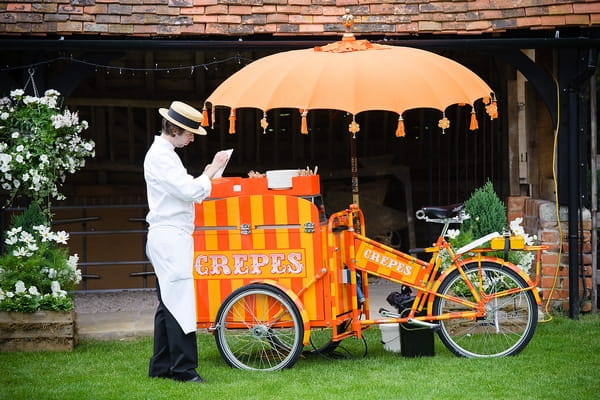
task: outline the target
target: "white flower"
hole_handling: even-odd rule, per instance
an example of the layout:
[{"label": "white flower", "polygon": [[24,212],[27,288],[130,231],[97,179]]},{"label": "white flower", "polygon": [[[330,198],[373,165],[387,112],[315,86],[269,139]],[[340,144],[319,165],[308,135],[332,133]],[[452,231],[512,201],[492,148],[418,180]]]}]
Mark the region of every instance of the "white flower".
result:
[{"label": "white flower", "polygon": [[22,231],[22,227],[18,226],[20,227],[14,227],[10,229],[7,233],[10,236],[15,236]]},{"label": "white flower", "polygon": [[13,132],[11,135],[12,138],[14,139],[19,138],[20,135],[19,132]]},{"label": "white flower", "polygon": [[30,252],[34,252],[38,250],[39,248],[37,244],[35,243],[28,243],[27,248]]},{"label": "white flower", "polygon": [[25,92],[24,91],[23,89],[16,89],[10,92],[10,94],[11,97],[16,97],[23,96]]},{"label": "white flower", "polygon": [[22,257],[29,256],[30,254],[24,247],[20,247],[14,250],[13,251],[13,255],[17,257]]},{"label": "white flower", "polygon": [[50,279],[54,279],[57,275],[57,271],[53,268],[49,268],[47,272],[47,274]]},{"label": "white flower", "polygon": [[47,97],[56,97],[60,96],[60,92],[57,90],[53,89],[49,89],[45,91],[44,96]]},{"label": "white flower", "polygon": [[19,240],[27,244],[30,244],[35,242],[35,240],[34,236],[30,233],[26,231],[22,231],[19,237]]},{"label": "white flower", "polygon": [[510,228],[514,235],[522,235],[524,234],[524,230],[522,226],[521,225],[523,221],[523,218],[519,217],[516,218],[510,222]]},{"label": "white flower", "polygon": [[77,266],[79,259],[79,257],[77,253],[70,256],[69,257],[67,261],[67,265],[68,265],[70,269],[74,271],[77,270]]},{"label": "white flower", "polygon": [[454,239],[458,237],[460,233],[460,230],[456,229],[448,229],[446,233],[446,236],[451,239]]},{"label": "white flower", "polygon": [[3,112],[1,113],[0,114],[0,119],[5,120],[7,120],[10,114],[7,112]]},{"label": "white flower", "polygon": [[30,286],[28,290],[29,294],[36,296],[40,294],[36,286]]},{"label": "white flower", "polygon": [[15,284],[15,292],[18,293],[23,293],[27,290],[26,289],[24,282],[20,280],[18,280]]},{"label": "white flower", "polygon": [[69,238],[69,234],[67,232],[63,231],[59,231],[57,232],[56,233],[54,239],[57,243],[66,244]]},{"label": "white flower", "polygon": [[59,282],[57,281],[52,281],[51,284],[51,291],[54,293],[61,291],[61,287]]},{"label": "white flower", "polygon": [[50,229],[50,227],[44,225],[40,225],[38,226],[34,226],[33,229],[37,231],[39,234],[42,242],[47,242],[51,240],[52,240],[52,233]]}]

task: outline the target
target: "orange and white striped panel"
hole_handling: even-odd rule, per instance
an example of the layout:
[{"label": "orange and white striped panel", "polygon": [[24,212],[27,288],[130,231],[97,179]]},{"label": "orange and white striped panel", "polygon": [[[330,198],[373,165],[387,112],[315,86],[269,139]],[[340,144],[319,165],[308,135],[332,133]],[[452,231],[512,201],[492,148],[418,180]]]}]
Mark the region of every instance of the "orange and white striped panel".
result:
[{"label": "orange and white striped panel", "polygon": [[207,326],[214,322],[218,309],[227,296],[234,290],[249,283],[268,279],[277,281],[280,285],[302,294],[300,298],[311,319],[323,317],[323,284],[318,280],[314,283],[314,276],[323,268],[322,241],[318,209],[313,203],[300,197],[276,195],[251,195],[204,201],[196,206],[196,229],[194,233],[194,276],[196,287],[198,326]]}]

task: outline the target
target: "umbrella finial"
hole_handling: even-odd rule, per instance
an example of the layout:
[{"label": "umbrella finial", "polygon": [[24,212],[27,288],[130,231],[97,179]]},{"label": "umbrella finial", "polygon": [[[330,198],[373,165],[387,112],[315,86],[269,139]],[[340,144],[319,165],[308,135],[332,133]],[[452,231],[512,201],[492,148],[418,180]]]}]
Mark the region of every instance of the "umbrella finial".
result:
[{"label": "umbrella finial", "polygon": [[344,37],[353,36],[351,37],[355,36],[351,33],[351,29],[354,24],[354,16],[350,13],[350,9],[346,8],[345,10],[345,14],[341,17],[343,25],[345,26],[346,32],[344,33]]}]

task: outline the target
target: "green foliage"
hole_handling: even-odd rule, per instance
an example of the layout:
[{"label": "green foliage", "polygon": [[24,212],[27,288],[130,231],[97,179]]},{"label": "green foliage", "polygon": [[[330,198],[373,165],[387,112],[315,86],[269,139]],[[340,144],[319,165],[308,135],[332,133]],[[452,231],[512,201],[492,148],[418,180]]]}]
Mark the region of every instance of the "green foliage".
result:
[{"label": "green foliage", "polygon": [[[447,234],[450,243],[455,250],[460,248],[477,239],[494,232],[502,233],[508,228],[512,235],[522,236],[526,245],[533,245],[537,238],[526,233],[521,225],[523,218],[515,218],[507,228],[506,210],[504,204],[497,195],[494,190],[492,183],[488,180],[484,186],[475,190],[465,203],[466,213],[471,217],[464,221],[460,230],[448,230]],[[507,260],[522,269],[525,273],[529,274],[532,264],[535,260],[535,254],[527,251],[509,251]],[[451,260],[446,254],[442,254],[442,271],[450,266]],[[487,252],[490,257],[504,258],[504,251]],[[485,243],[482,247],[488,246]]]},{"label": "green foliage", "polygon": [[69,235],[64,232],[51,232],[47,216],[35,202],[21,214],[13,217],[12,228],[6,232],[3,239],[6,246],[6,252],[0,256],[0,310],[10,311],[33,312],[39,310],[51,310],[56,311],[73,309],[73,302],[67,291],[75,288],[81,279],[81,274],[77,267],[78,255],[69,256],[67,249],[60,244],[66,244]]},{"label": "green foliage", "polygon": [[501,233],[507,226],[506,210],[504,205],[494,190],[492,183],[488,180],[483,187],[476,189],[471,196],[465,203],[466,212],[472,217],[463,222],[461,230],[471,231],[472,237],[477,238],[481,237],[493,232],[497,232]]}]

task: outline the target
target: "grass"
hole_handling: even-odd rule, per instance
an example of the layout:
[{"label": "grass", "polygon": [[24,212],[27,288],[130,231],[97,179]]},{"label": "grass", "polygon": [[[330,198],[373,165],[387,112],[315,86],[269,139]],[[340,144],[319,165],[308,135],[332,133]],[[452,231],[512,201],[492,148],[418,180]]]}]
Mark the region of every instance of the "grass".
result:
[{"label": "grass", "polygon": [[303,356],[293,368],[275,373],[251,372],[229,368],[221,358],[211,335],[199,334],[199,372],[209,383],[202,385],[147,378],[148,359],[152,350],[152,338],[143,338],[133,341],[83,341],[71,352],[19,353],[0,353],[0,399],[59,399],[63,400],[102,399],[258,399],[262,400],[273,399],[442,399],[597,399],[600,389],[600,315],[591,315],[576,321],[557,316],[550,322],[540,324],[529,346],[519,356],[493,359],[468,359],[456,357],[447,350],[436,337],[436,353],[435,357],[407,358],[383,350],[379,328],[373,327],[366,332],[367,354],[364,358],[364,342],[350,338],[342,342],[345,358],[329,359],[316,355]]}]

